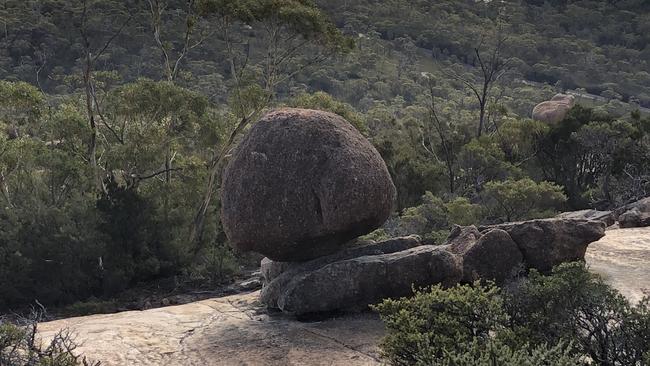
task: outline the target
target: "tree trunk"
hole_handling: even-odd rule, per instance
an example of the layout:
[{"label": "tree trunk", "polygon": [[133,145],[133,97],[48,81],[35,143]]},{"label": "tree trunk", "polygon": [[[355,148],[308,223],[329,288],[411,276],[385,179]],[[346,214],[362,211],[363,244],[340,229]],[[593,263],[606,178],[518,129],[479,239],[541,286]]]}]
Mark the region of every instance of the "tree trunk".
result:
[{"label": "tree trunk", "polygon": [[91,168],[93,183],[97,192],[101,192],[101,183],[99,178],[96,155],[97,151],[97,127],[94,114],[94,103],[92,93],[92,62],[89,48],[86,51],[86,63],[84,73],[84,82],[86,102],[86,106],[90,130],[91,130],[88,149],[89,160]]},{"label": "tree trunk", "polygon": [[608,203],[608,204],[612,204],[612,200],[610,184],[611,178],[611,167],[608,167],[604,173],[604,178],[603,182],[602,191],[604,198]]},{"label": "tree trunk", "polygon": [[480,109],[479,124],[478,126],[477,137],[481,137],[484,127],[485,109],[485,105],[482,103],[481,102]]},{"label": "tree trunk", "polygon": [[449,185],[450,193],[453,194],[455,190],[455,185],[454,183],[455,179],[453,171],[453,167],[451,161],[447,160],[447,165],[449,180]]},{"label": "tree trunk", "polygon": [[[200,243],[203,235],[203,228],[208,209],[211,203],[213,195],[219,179],[223,162],[227,154],[239,133],[243,131],[252,119],[261,112],[261,109],[249,113],[249,115],[241,119],[218,154],[213,159],[209,168],[209,176],[203,199],[195,217],[189,236],[190,243]],[[197,250],[201,247],[197,244]]]}]

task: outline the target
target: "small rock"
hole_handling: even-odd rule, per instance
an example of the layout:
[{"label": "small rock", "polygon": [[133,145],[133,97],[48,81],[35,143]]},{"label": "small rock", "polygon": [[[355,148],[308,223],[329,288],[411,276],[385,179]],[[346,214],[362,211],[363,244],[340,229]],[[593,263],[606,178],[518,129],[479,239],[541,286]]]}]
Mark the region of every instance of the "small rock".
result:
[{"label": "small rock", "polygon": [[453,253],[458,254],[464,253],[470,247],[479,239],[482,235],[478,229],[473,225],[463,227],[458,225],[454,225],[445,243],[444,244],[450,247],[450,249]]},{"label": "small rock", "polygon": [[260,266],[260,270],[264,283],[268,283],[281,274],[291,266],[292,262],[284,262],[274,261],[266,257],[261,260]]},{"label": "small rock", "polygon": [[262,286],[262,282],[259,278],[255,278],[239,283],[239,288],[244,291],[250,291],[260,289]]}]

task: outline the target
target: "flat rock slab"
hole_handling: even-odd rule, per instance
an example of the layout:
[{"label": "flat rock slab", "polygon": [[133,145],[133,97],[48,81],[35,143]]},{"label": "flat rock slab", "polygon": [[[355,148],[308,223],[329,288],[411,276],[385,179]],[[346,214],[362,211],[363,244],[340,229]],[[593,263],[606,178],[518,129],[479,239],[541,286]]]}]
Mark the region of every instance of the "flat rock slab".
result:
[{"label": "flat rock slab", "polygon": [[257,292],[201,301],[189,304],[141,311],[133,311],[114,314],[89,316],[59,320],[40,324],[38,329],[44,338],[50,337],[60,329],[67,328],[76,334],[76,339],[82,344],[77,350],[92,359],[101,361],[102,366],[154,366],[268,365],[379,365],[378,343],[384,332],[384,326],[374,314],[354,314],[318,322],[304,323],[279,314],[266,314],[257,302],[259,296]]},{"label": "flat rock slab", "polygon": [[601,274],[604,279],[632,301],[638,301],[644,296],[650,296],[650,227],[642,228],[619,229],[607,231],[605,237],[589,245],[585,258],[592,271]]}]

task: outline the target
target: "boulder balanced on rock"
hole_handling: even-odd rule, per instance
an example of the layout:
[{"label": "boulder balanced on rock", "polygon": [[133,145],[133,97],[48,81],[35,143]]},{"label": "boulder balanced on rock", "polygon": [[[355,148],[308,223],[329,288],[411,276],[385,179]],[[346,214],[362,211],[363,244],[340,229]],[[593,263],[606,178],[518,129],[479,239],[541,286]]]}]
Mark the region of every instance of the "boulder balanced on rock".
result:
[{"label": "boulder balanced on rock", "polygon": [[452,286],[460,282],[491,280],[501,284],[517,272],[531,268],[546,271],[563,262],[583,259],[587,245],[603,236],[605,225],[602,221],[566,219],[535,220],[487,227],[455,227],[445,245],[427,245],[417,236],[398,238],[362,246],[345,246],[349,241],[382,225],[390,213],[396,192],[384,162],[372,145],[344,119],[331,113],[301,109],[280,109],[265,115],[246,135],[226,168],[222,184],[222,221],[231,245],[240,250],[258,252],[268,256],[260,263],[264,284],[260,297],[262,304],[296,315],[364,308],[383,299],[410,295],[414,287],[425,287],[433,285]]},{"label": "boulder balanced on rock", "polygon": [[256,251],[276,261],[302,261],[333,253],[350,240],[380,227],[390,214],[396,191],[384,162],[372,145],[347,121],[335,114],[313,110],[284,108],[268,113],[257,122],[243,139],[225,170],[222,185],[222,222],[231,246],[244,251]]}]

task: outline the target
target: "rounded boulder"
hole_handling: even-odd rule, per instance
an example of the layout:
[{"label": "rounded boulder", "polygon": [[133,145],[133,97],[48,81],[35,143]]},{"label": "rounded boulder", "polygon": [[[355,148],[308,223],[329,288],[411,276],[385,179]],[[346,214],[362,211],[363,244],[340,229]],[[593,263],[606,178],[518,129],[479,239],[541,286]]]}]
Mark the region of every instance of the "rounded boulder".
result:
[{"label": "rounded boulder", "polygon": [[347,242],[380,227],[390,214],[396,191],[384,162],[372,145],[348,122],[336,114],[313,110],[284,108],[267,113],[246,134],[230,160],[224,172],[222,184],[222,223],[230,244],[238,250],[258,252],[275,261],[304,261],[336,252]]},{"label": "rounded boulder", "polygon": [[532,118],[535,120],[545,122],[549,124],[556,124],[562,121],[567,116],[569,111],[575,106],[575,98],[573,95],[557,94],[549,101],[545,101],[535,106],[532,112]]}]

